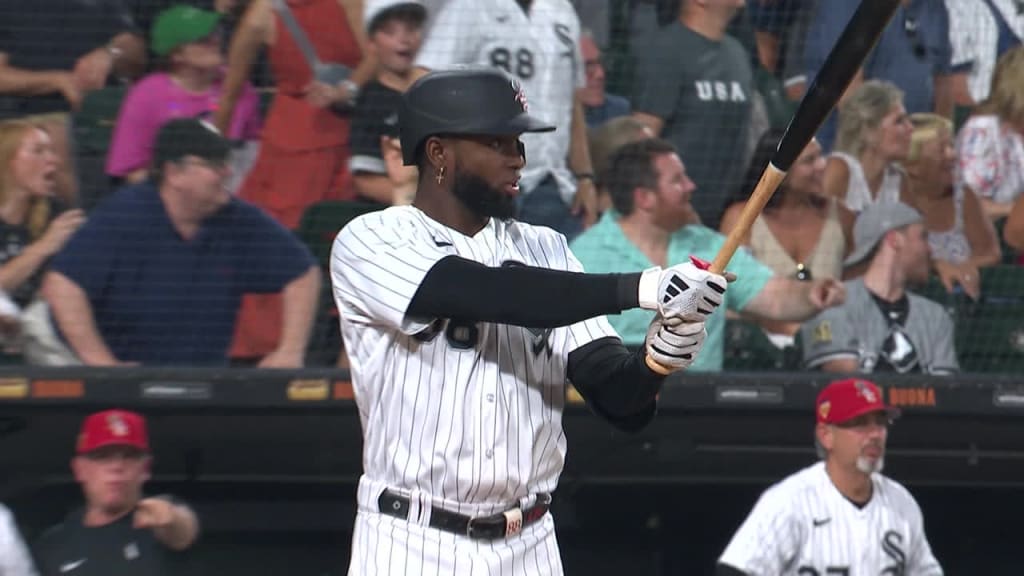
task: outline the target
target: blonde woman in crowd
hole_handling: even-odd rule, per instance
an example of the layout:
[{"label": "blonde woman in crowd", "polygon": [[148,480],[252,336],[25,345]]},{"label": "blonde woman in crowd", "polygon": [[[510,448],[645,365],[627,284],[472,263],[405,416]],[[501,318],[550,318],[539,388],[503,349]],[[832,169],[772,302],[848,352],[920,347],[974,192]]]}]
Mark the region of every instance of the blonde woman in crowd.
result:
[{"label": "blonde woman in crowd", "polygon": [[903,93],[890,82],[871,80],[859,85],[840,106],[838,130],[834,151],[827,161],[824,184],[826,193],[845,202],[846,207],[853,212],[859,212],[869,205],[880,201],[895,202],[907,197],[907,184],[899,164],[906,158],[910,142],[911,128],[903,102]]},{"label": "blonde woman in crowd", "polygon": [[63,247],[67,240],[84,221],[84,213],[80,210],[70,210],[57,215],[54,198],[59,169],[58,158],[50,135],[41,125],[22,120],[0,121],[0,290],[7,295],[16,307],[7,311],[17,317],[35,298],[46,262]]},{"label": "blonde woman in crowd", "polygon": [[1008,215],[1015,199],[1024,191],[1024,94],[1024,47],[1017,47],[1007,52],[998,60],[989,96],[975,111],[957,135],[956,146],[958,164],[957,179],[959,184],[968,188],[979,197],[985,213],[994,221]]},{"label": "blonde woman in crowd", "polygon": [[960,285],[968,296],[976,300],[980,294],[979,268],[999,264],[1001,257],[997,235],[991,222],[985,215],[978,197],[970,190],[954,179],[956,157],[953,148],[953,125],[947,118],[933,114],[921,113],[910,117],[914,127],[909,155],[904,165],[911,185],[911,203],[924,217],[933,264],[942,282],[948,291],[952,292],[955,285]]}]

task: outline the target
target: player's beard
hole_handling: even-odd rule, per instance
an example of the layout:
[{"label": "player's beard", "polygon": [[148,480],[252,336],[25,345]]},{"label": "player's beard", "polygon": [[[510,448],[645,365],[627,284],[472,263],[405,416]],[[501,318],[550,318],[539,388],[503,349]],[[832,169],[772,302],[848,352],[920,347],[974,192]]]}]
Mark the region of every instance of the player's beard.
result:
[{"label": "player's beard", "polygon": [[873,460],[865,456],[859,456],[856,461],[856,468],[861,472],[868,475],[882,472],[884,465],[884,455],[880,455],[878,458]]},{"label": "player's beard", "polygon": [[516,213],[516,205],[515,198],[491,186],[481,177],[466,172],[457,168],[452,182],[452,193],[464,206],[477,215],[505,220],[511,219]]}]

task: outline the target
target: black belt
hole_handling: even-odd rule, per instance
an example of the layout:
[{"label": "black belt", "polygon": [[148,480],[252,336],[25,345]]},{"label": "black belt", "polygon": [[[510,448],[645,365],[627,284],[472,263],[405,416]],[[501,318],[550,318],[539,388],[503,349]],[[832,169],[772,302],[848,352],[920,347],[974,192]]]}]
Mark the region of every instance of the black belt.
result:
[{"label": "black belt", "polygon": [[[486,517],[471,517],[432,506],[429,527],[467,536],[474,539],[500,539],[515,535],[544,516],[551,504],[551,495],[546,493],[539,493],[533,506],[524,509],[517,507]],[[406,520],[409,520],[410,499],[386,489],[378,499],[378,512]]]}]

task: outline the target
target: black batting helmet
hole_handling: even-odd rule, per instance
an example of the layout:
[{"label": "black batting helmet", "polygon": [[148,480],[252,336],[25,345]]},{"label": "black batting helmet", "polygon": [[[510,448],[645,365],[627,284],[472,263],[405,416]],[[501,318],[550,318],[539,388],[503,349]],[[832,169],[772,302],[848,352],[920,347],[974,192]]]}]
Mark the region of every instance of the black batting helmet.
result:
[{"label": "black batting helmet", "polygon": [[466,67],[450,70],[431,72],[415,82],[403,96],[399,117],[399,127],[404,165],[414,165],[417,160],[417,152],[427,138],[437,134],[516,135],[526,132],[551,132],[555,127],[527,114],[526,98],[518,82],[498,69],[483,67]]}]

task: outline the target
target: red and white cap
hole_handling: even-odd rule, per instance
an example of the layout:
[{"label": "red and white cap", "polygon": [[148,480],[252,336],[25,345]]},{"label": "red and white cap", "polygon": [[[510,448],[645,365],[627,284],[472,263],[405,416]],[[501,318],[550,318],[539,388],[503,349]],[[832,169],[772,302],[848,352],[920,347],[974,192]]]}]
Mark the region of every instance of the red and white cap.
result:
[{"label": "red and white cap", "polygon": [[76,454],[85,454],[109,446],[123,446],[137,449],[149,453],[148,433],[144,417],[134,412],[114,409],[95,413],[87,417],[83,423],[77,442]]},{"label": "red and white cap", "polygon": [[899,416],[899,409],[885,404],[882,393],[878,386],[872,382],[859,378],[852,378],[832,382],[819,393],[816,403],[816,412],[817,422],[823,424],[840,424],[867,413],[876,412],[886,412],[891,419]]}]

